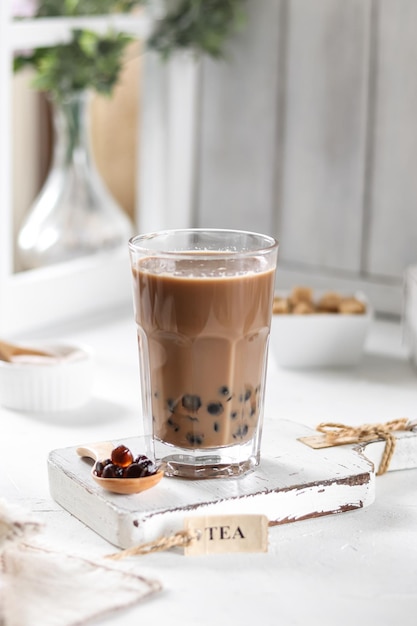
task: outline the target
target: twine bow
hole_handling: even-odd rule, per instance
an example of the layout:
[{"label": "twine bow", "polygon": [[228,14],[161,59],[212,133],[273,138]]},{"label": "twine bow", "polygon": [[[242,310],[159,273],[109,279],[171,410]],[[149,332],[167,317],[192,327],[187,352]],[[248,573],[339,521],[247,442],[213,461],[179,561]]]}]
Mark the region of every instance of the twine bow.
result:
[{"label": "twine bow", "polygon": [[369,441],[379,438],[385,440],[385,446],[379,468],[376,474],[378,476],[383,474],[387,471],[395,450],[396,440],[394,432],[399,431],[411,430],[412,428],[407,418],[401,418],[384,423],[366,424],[357,427],[336,423],[329,422],[319,424],[316,429],[325,435],[327,441],[330,445],[334,445],[342,443],[357,443]]}]

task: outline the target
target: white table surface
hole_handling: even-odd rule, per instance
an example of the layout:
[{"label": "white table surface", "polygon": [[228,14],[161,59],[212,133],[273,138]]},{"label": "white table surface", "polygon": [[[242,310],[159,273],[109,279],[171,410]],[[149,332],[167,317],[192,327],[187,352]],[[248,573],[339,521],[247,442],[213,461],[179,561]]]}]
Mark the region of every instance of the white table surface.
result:
[{"label": "white table surface", "polygon": [[[128,626],[163,624],[174,626],[317,625],[324,626],[362,624],[414,626],[417,622],[417,469],[389,473],[377,478],[376,500],[372,505],[360,510],[278,526],[270,529],[268,554],[186,557],[174,551],[158,553],[123,562],[125,568],[161,581],[163,591],[147,601],[95,623]],[[62,328],[51,336],[46,332],[31,337],[87,343],[95,352],[95,382],[91,402],[78,411],[48,417],[19,413],[0,407],[0,496],[37,513],[45,525],[43,539],[50,547],[87,557],[100,557],[114,551],[113,547],[56,504],[49,495],[46,459],[50,450],[96,440],[115,439],[141,434],[141,424],[136,336],[131,312]],[[357,368],[337,371],[293,371],[278,369],[270,355],[265,420],[289,419],[314,427],[321,421],[340,421],[352,424],[386,421],[399,417],[417,418],[417,372],[408,359],[400,323],[377,320],[372,323],[363,360]]]}]

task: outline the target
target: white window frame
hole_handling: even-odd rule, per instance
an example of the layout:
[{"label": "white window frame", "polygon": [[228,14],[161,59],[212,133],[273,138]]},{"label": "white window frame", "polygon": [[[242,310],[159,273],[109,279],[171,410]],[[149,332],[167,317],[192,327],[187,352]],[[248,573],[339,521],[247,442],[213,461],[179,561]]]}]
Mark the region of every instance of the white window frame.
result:
[{"label": "white window frame", "polygon": [[[137,15],[119,15],[76,18],[52,18],[11,20],[11,0],[3,0],[0,5],[0,138],[0,336],[11,336],[35,329],[53,326],[71,320],[130,305],[131,291],[127,241],[125,251],[103,253],[52,266],[17,273],[13,272],[13,211],[11,157],[12,151],[11,123],[12,109],[12,62],[14,50],[51,45],[69,40],[72,28],[87,28],[103,33],[110,27],[132,33],[144,40],[152,29],[152,17],[143,11]],[[197,105],[198,65],[190,55],[176,54],[169,63],[161,62],[153,52],[146,55],[141,101],[139,177],[141,182],[137,194],[136,227],[139,232],[192,225],[192,214],[195,142],[195,129]]]}]

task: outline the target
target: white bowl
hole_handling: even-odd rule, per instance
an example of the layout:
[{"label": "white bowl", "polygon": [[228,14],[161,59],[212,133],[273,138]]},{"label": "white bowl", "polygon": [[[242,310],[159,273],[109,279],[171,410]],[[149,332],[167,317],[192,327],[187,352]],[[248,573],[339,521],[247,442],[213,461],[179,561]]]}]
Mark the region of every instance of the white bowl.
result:
[{"label": "white bowl", "polygon": [[365,340],[373,314],[370,304],[364,295],[356,292],[355,297],[366,305],[366,313],[360,314],[314,313],[305,315],[293,314],[273,314],[271,325],[270,344],[273,358],[278,366],[286,368],[309,368],[344,367],[357,365],[362,357]]},{"label": "white bowl", "polygon": [[17,410],[35,412],[64,411],[78,408],[87,402],[91,394],[93,374],[93,360],[91,350],[84,346],[72,346],[56,345],[39,345],[35,347],[53,352],[54,358],[31,357],[17,358],[12,362],[0,361],[0,404],[9,408]]}]

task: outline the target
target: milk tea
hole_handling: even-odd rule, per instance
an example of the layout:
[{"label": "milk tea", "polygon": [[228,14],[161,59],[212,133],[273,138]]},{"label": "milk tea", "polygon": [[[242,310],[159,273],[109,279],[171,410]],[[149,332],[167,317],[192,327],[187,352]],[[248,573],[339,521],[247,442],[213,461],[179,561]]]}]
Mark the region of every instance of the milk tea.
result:
[{"label": "milk tea", "polygon": [[196,449],[208,450],[247,442],[254,437],[262,411],[268,340],[272,307],[274,272],[262,258],[218,259],[196,252],[193,257],[168,261],[150,256],[140,259],[133,270],[136,319],[140,353],[147,355],[141,365],[149,370],[142,373],[149,385],[154,437],[165,443],[185,450]]}]

